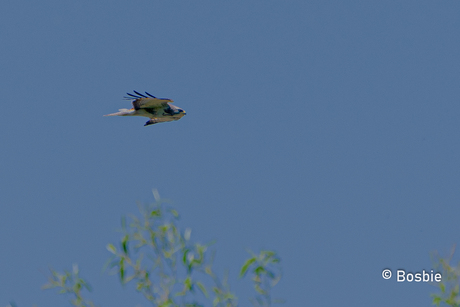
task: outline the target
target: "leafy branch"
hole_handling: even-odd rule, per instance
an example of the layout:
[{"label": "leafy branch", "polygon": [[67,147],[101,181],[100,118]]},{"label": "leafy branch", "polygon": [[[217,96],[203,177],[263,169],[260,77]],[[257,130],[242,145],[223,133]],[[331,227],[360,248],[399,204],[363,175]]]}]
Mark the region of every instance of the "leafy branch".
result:
[{"label": "leafy branch", "polygon": [[[191,229],[182,230],[178,227],[179,213],[164,200],[160,199],[158,192],[154,189],[155,202],[147,205],[139,205],[140,216],[132,215],[122,218],[121,239],[117,244],[109,244],[105,247],[112,255],[105,266],[117,275],[123,285],[134,284],[136,290],[142,294],[154,307],[173,307],[180,306],[193,307],[204,306],[202,302],[209,301],[215,307],[233,307],[238,306],[238,298],[230,289],[227,274],[222,279],[215,272],[213,268],[214,252],[210,253],[209,248],[213,243],[204,244],[191,242]],[[250,271],[257,295],[251,301],[254,306],[267,306],[280,301],[271,299],[271,290],[281,278],[280,259],[274,251],[263,251],[258,255],[251,252],[251,257],[246,261],[241,269],[240,277],[244,277]],[[78,307],[94,307],[93,303],[84,299],[81,293],[83,289],[91,290],[90,285],[78,276],[78,268],[75,264],[73,271],[61,274],[51,269],[50,281],[43,288],[60,288],[59,293],[65,293],[73,296],[71,303]]]},{"label": "leafy branch", "polygon": [[83,279],[79,276],[79,272],[78,265],[74,264],[72,271],[65,271],[64,273],[60,273],[50,268],[51,276],[50,276],[47,284],[43,285],[42,289],[49,289],[56,288],[60,289],[59,294],[69,294],[74,297],[70,301],[74,306],[81,307],[95,307],[94,303],[88,300],[84,299],[81,293],[85,289],[92,292],[91,286]]},{"label": "leafy branch", "polygon": [[251,272],[252,278],[257,295],[250,300],[254,306],[271,306],[272,303],[282,303],[283,301],[279,299],[275,300],[272,300],[271,295],[271,289],[278,283],[281,278],[282,274],[281,275],[280,259],[274,251],[261,251],[259,255],[254,254],[253,252],[249,251],[252,257],[246,260],[240,271],[240,277],[244,277],[248,271]]},{"label": "leafy branch", "polygon": [[433,299],[433,305],[439,306],[443,303],[449,306],[456,307],[460,307],[459,285],[460,271],[460,262],[456,266],[450,264],[452,260],[453,256],[455,252],[455,247],[454,245],[448,257],[443,258],[436,252],[432,253],[432,258],[435,264],[435,269],[437,269],[441,272],[442,278],[441,282],[437,283],[440,289],[440,293],[431,295]]}]

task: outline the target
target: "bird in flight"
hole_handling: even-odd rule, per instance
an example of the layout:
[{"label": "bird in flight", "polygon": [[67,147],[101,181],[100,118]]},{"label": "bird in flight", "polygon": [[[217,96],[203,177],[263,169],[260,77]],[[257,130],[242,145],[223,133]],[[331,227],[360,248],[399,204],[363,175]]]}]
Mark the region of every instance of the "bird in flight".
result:
[{"label": "bird in flight", "polygon": [[165,122],[180,120],[186,113],[184,110],[171,104],[173,100],[166,98],[158,98],[146,92],[145,95],[138,92],[134,91],[135,95],[129,93],[124,98],[132,101],[133,108],[129,109],[119,109],[119,112],[105,115],[103,116],[142,116],[150,118],[145,124],[144,126]]}]

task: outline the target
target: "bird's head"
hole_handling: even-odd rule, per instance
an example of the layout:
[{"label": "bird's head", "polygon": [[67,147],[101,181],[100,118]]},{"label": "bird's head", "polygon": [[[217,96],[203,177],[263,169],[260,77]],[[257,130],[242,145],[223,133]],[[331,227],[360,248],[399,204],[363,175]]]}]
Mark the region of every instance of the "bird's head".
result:
[{"label": "bird's head", "polygon": [[178,115],[182,117],[182,116],[186,115],[186,113],[183,109],[179,108],[178,107],[177,113],[178,111]]}]

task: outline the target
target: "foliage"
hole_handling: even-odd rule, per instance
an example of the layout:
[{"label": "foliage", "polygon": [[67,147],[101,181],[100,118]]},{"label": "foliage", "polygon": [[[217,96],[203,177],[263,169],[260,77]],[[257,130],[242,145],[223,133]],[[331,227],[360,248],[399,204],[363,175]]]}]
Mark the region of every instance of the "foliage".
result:
[{"label": "foliage", "polygon": [[[209,253],[209,248],[212,244],[192,243],[190,229],[181,230],[178,226],[179,213],[164,200],[160,199],[158,192],[154,190],[155,203],[139,206],[140,216],[131,215],[127,218],[122,218],[122,235],[119,244],[108,244],[107,249],[112,255],[106,266],[118,275],[122,284],[134,284],[137,291],[141,293],[153,306],[162,307],[174,307],[178,306],[191,307],[205,306],[203,302],[212,302],[212,306],[232,307],[239,305],[236,295],[230,291],[226,275],[221,280],[213,268],[214,252]],[[274,251],[263,251],[258,255],[251,252],[251,258],[246,260],[240,271],[240,277],[244,277],[248,273],[252,274],[256,296],[251,301],[254,306],[270,306],[280,300],[271,300],[271,289],[281,279],[280,259]],[[83,307],[94,307],[93,302],[85,301],[81,295],[81,289],[91,290],[88,284],[78,276],[78,267],[74,266],[73,272],[66,272],[62,275],[51,269],[52,276],[45,288],[60,288],[59,293],[67,293],[74,297],[71,301],[74,306]]]},{"label": "foliage", "polygon": [[240,277],[244,277],[247,272],[250,270],[253,276],[254,287],[258,295],[254,298],[250,300],[254,306],[271,306],[272,303],[280,303],[283,301],[279,299],[272,301],[271,294],[271,288],[275,286],[279,281],[281,277],[281,273],[279,264],[281,259],[272,251],[261,251],[259,255],[257,255],[251,252],[252,257],[246,260],[241,269],[240,273]]},{"label": "foliage", "polygon": [[460,262],[455,266],[450,264],[455,251],[455,245],[451,251],[450,255],[444,258],[440,257],[437,252],[433,253],[432,258],[435,264],[435,268],[440,272],[442,276],[442,281],[436,285],[438,285],[440,289],[440,293],[436,294],[432,294],[433,300],[433,305],[439,306],[443,303],[449,306],[456,307],[460,307],[459,285],[460,269]]},{"label": "foliage", "polygon": [[79,276],[79,271],[78,266],[74,263],[72,272],[66,271],[62,274],[50,268],[51,274],[48,283],[41,288],[46,289],[56,288],[60,289],[59,293],[65,294],[63,293],[69,294],[74,297],[71,301],[72,305],[80,307],[95,307],[95,305],[90,301],[85,300],[81,294],[81,291],[85,289],[91,292],[91,286],[84,280]]}]

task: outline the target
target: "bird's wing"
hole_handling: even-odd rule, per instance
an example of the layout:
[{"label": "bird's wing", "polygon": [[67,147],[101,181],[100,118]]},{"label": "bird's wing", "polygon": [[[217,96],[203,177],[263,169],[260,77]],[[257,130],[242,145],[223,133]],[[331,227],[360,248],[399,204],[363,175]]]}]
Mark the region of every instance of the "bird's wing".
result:
[{"label": "bird's wing", "polygon": [[153,108],[166,107],[168,104],[168,102],[174,102],[170,99],[166,98],[158,98],[146,92],[146,96],[147,95],[151,97],[148,97],[135,91],[134,90],[135,95],[128,93],[126,94],[130,97],[126,97],[124,98],[131,99],[135,99],[131,102],[136,110],[148,108]]},{"label": "bird's wing", "polygon": [[167,106],[168,102],[172,102],[171,101],[170,99],[162,98],[138,98],[132,102],[133,105],[136,110],[140,109],[151,108],[156,108],[163,107]]}]

